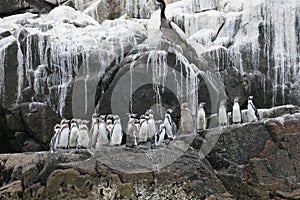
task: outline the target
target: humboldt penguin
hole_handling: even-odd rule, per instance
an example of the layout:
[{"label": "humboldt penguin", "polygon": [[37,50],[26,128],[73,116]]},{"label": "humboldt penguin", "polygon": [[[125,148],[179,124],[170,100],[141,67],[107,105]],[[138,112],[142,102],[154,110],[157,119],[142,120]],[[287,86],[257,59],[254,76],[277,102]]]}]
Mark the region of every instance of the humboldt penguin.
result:
[{"label": "humboldt penguin", "polygon": [[77,139],[79,134],[79,130],[78,126],[77,121],[76,119],[72,119],[71,122],[71,127],[69,141],[69,148],[76,148],[77,146]]},{"label": "humboldt penguin", "polygon": [[67,149],[68,147],[70,131],[69,126],[69,120],[63,119],[61,121],[61,131],[59,135],[59,138],[57,148]]},{"label": "humboldt penguin", "polygon": [[205,114],[204,105],[206,104],[205,102],[201,102],[199,106],[199,108],[197,114],[197,130],[198,132],[202,130],[205,130],[206,128],[206,118]]},{"label": "humboldt penguin", "polygon": [[95,148],[97,137],[98,139],[99,129],[99,120],[97,112],[96,114],[95,112],[92,116],[92,125],[90,130],[91,146],[93,148]]},{"label": "humboldt penguin", "polygon": [[113,122],[114,118],[112,114],[108,114],[110,115],[107,115],[106,120],[106,128],[108,132],[108,138],[110,142],[111,140],[112,130],[113,126]]},{"label": "humboldt penguin", "polygon": [[218,114],[219,124],[220,126],[224,126],[228,124],[228,120],[226,108],[226,99],[222,99],[224,100],[221,100]]},{"label": "humboldt penguin", "polygon": [[162,124],[164,123],[160,124],[159,130],[156,135],[155,140],[155,145],[157,146],[162,144],[166,136],[166,128],[164,124]]},{"label": "humboldt penguin", "polygon": [[248,107],[247,105],[248,111],[248,122],[253,122],[259,120],[259,114],[257,109],[254,105],[252,99],[253,101],[253,96],[249,96],[248,99]]},{"label": "humboldt penguin", "polygon": [[120,119],[118,115],[115,115],[114,118],[114,122],[111,133],[111,145],[120,145],[122,141],[123,134],[122,132],[122,128]]},{"label": "humboldt penguin", "polygon": [[147,141],[148,137],[148,125],[147,121],[149,117],[144,115],[141,115],[140,118],[140,126],[138,138],[138,142],[139,144],[141,143],[145,143]]},{"label": "humboldt penguin", "polygon": [[163,123],[166,129],[166,134],[169,139],[174,139],[175,132],[174,131],[174,127],[175,123],[173,121],[171,117],[171,115],[173,112],[173,110],[171,109],[167,109],[165,116],[164,123]]},{"label": "humboldt penguin", "polygon": [[128,132],[131,127],[134,123],[133,123],[135,120],[137,116],[136,114],[127,113],[127,115],[129,119],[127,125],[126,133],[127,132]]},{"label": "humboldt penguin", "polygon": [[131,147],[136,146],[137,144],[138,127],[139,121],[138,119],[133,119],[135,120],[130,121],[130,125],[128,125],[128,127],[126,137],[126,146]]},{"label": "humboldt penguin", "polygon": [[232,122],[235,124],[241,123],[241,115],[240,106],[238,100],[239,102],[239,98],[237,97],[235,97],[233,106],[232,111]]},{"label": "humboldt penguin", "polygon": [[106,127],[106,124],[104,120],[105,120],[105,115],[101,115],[98,119],[98,124],[99,132],[97,137],[96,140],[95,148],[97,149],[104,145],[108,145],[109,144],[108,131]]},{"label": "humboldt penguin", "polygon": [[90,143],[89,130],[87,126],[87,124],[90,122],[87,120],[80,120],[79,123],[79,133],[77,141],[77,148],[82,148],[86,149],[90,147]]},{"label": "humboldt penguin", "polygon": [[152,109],[149,109],[145,114],[147,117],[148,115],[148,121],[147,119],[148,127],[148,139],[152,140],[155,136],[156,131],[157,132],[156,128],[156,124],[154,118],[154,113]]},{"label": "humboldt penguin", "polygon": [[194,127],[193,123],[193,119],[191,111],[188,106],[188,103],[186,102],[181,105],[181,114],[180,123],[180,127],[183,131],[183,132],[187,133],[191,133],[192,132],[194,128],[192,127]]},{"label": "humboldt penguin", "polygon": [[50,151],[52,154],[55,150],[56,152],[58,142],[58,138],[60,134],[61,130],[61,128],[59,124],[56,124],[54,127],[54,134],[51,139],[50,144]]}]

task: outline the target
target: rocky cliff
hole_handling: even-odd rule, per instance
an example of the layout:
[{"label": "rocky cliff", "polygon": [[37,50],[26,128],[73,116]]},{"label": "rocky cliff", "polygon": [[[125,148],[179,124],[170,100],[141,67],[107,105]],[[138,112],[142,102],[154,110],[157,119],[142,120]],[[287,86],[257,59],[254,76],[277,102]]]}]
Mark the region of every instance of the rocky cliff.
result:
[{"label": "rocky cliff", "polygon": [[[120,113],[122,121],[126,121],[124,114],[128,112],[141,112],[154,105],[171,106],[175,111],[174,118],[180,118],[179,104],[187,100],[193,108],[194,114],[200,101],[207,101],[206,110],[208,114],[216,113],[220,100],[225,98],[229,101],[226,110],[230,111],[234,97],[239,95],[241,107],[245,109],[247,97],[253,94],[255,104],[260,108],[272,107],[277,105],[288,104],[299,105],[299,64],[298,60],[299,28],[297,12],[300,7],[291,1],[276,0],[271,2],[260,0],[254,2],[238,1],[206,1],[186,0],[168,4],[166,11],[167,18],[174,21],[186,33],[188,43],[196,50],[189,56],[186,52],[192,52],[181,44],[174,47],[173,42],[159,35],[159,10],[154,1],[125,1],[121,3],[117,1],[73,1],[76,9],[66,6],[58,6],[63,3],[59,1],[49,1],[55,8],[48,13],[11,15],[0,19],[0,68],[1,72],[0,81],[1,119],[3,123],[0,133],[8,145],[5,151],[45,150],[51,136],[49,129],[61,118],[69,118],[76,117],[89,119],[96,108],[98,112],[107,113],[121,109]],[[11,4],[4,0],[6,8],[30,5],[33,8],[35,3],[22,1]],[[32,127],[31,121],[36,119],[41,120],[46,128]],[[125,97],[119,102],[112,101],[121,96]],[[36,111],[45,110],[44,114]],[[146,98],[145,104],[141,103]]]}]

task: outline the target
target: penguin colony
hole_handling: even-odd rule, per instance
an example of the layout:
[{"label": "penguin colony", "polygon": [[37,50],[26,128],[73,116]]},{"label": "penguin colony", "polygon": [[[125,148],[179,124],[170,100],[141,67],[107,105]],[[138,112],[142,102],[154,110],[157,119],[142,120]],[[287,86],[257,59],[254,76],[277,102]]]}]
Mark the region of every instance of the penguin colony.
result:
[{"label": "penguin colony", "polygon": [[[50,150],[52,152],[58,149],[86,149],[90,148],[94,149],[98,149],[102,146],[118,146],[122,144],[122,141],[126,141],[126,146],[133,147],[138,145],[149,144],[156,146],[160,145],[168,139],[169,141],[175,139],[177,135],[177,127],[171,116],[174,110],[168,108],[166,111],[164,120],[155,120],[153,110],[149,109],[138,118],[136,114],[128,113],[128,120],[126,132],[126,136],[123,132],[120,119],[118,115],[100,115],[93,113],[90,130],[88,126],[89,121],[78,119],[67,120],[63,118],[60,123],[55,125],[53,136],[50,142]],[[181,105],[181,116],[179,124],[179,129],[186,133],[192,133],[194,129],[194,125],[192,113],[187,102]],[[205,105],[205,101],[199,104],[196,121],[196,128],[197,132],[205,130],[207,126],[206,122]],[[218,115],[219,126],[225,126],[229,124],[228,115],[226,109],[226,100],[221,100]],[[253,103],[253,96],[249,96],[248,101],[248,121],[253,122],[259,120],[259,114]],[[237,124],[242,122],[242,120],[238,97],[235,97],[232,109],[232,123]]]},{"label": "penguin colony", "polygon": [[60,123],[54,126],[54,134],[50,142],[50,151],[53,152],[58,149],[86,149],[90,148],[94,149],[98,149],[102,146],[118,146],[122,144],[123,139],[126,139],[126,146],[131,147],[148,143],[156,146],[162,144],[167,139],[171,140],[175,139],[177,129],[175,124],[171,117],[173,110],[169,109],[166,112],[164,121],[160,120],[156,121],[154,118],[154,113],[150,108],[146,113],[141,115],[139,119],[138,119],[136,114],[128,114],[129,118],[126,131],[126,138],[123,133],[120,119],[118,115],[100,115],[93,113],[90,130],[88,126],[89,121],[78,119],[67,120],[63,118]]}]

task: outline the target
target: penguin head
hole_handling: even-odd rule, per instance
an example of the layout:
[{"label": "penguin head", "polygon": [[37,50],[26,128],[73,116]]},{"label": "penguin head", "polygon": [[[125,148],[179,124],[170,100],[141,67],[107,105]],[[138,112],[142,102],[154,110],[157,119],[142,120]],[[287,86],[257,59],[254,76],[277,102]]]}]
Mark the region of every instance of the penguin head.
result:
[{"label": "penguin head", "polygon": [[112,114],[108,114],[110,115],[107,115],[106,120],[112,120],[112,122],[114,118]]},{"label": "penguin head", "polygon": [[114,122],[120,122],[120,117],[118,115],[114,115]]},{"label": "penguin head", "polygon": [[221,105],[225,105],[227,101],[226,99],[222,99],[220,103]]},{"label": "penguin head", "polygon": [[172,114],[173,112],[173,110],[171,109],[167,109],[166,112],[168,114]]},{"label": "penguin head", "polygon": [[253,100],[253,96],[249,96],[248,99],[249,100]]},{"label": "penguin head", "polygon": [[151,115],[154,115],[154,111],[151,109],[150,108],[147,112]]},{"label": "penguin head", "polygon": [[82,120],[82,124],[88,124],[89,122],[89,120]]},{"label": "penguin head", "polygon": [[234,100],[234,102],[238,102],[239,101],[239,97],[235,97]]},{"label": "penguin head", "polygon": [[70,120],[64,119],[62,119],[60,124],[62,124],[60,125],[68,124]]},{"label": "penguin head", "polygon": [[96,114],[95,112],[92,116],[92,119],[99,117],[98,116],[97,112]]},{"label": "penguin head", "polygon": [[162,6],[162,5],[166,5],[165,4],[164,0],[157,0],[156,3]]},{"label": "penguin head", "polygon": [[189,109],[189,104],[187,102],[183,102],[185,103],[182,103],[181,108],[182,109]]},{"label": "penguin head", "polygon": [[200,103],[199,107],[202,108],[203,108],[206,103],[204,102],[200,102]]},{"label": "penguin head", "polygon": [[56,124],[54,127],[54,131],[60,129],[61,128],[60,124]]},{"label": "penguin head", "polygon": [[145,113],[145,117],[149,117],[149,112],[147,110]]},{"label": "penguin head", "polygon": [[105,120],[106,115],[105,117],[105,115],[101,115],[99,116],[100,120]]},{"label": "penguin head", "polygon": [[141,115],[140,116],[140,120],[143,119],[145,119],[145,115],[143,114]]},{"label": "penguin head", "polygon": [[111,119],[107,119],[106,124],[108,125],[112,124],[112,120]]}]

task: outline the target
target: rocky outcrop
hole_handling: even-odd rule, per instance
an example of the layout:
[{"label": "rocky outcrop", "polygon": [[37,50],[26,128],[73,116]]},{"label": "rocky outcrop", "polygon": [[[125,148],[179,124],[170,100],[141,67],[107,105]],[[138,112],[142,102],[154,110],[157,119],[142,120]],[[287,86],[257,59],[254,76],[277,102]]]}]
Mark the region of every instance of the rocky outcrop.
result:
[{"label": "rocky outcrop", "polygon": [[[208,199],[212,198],[223,199],[297,199],[300,181],[299,172],[300,161],[298,155],[300,151],[298,142],[300,138],[300,116],[298,112],[294,114],[286,114],[281,117],[265,119],[254,123],[227,126],[223,128],[215,128],[200,133],[196,136],[180,137],[166,146],[155,149],[116,147],[105,147],[98,151],[75,150],[61,150],[54,153],[46,152],[19,154],[0,154],[0,197],[9,199],[20,198],[27,199],[31,198],[40,199],[74,199],[81,198],[94,199],[98,198],[105,199],[133,199],[164,198],[172,194],[172,198],[181,199]],[[181,152],[177,158],[171,158],[177,152]],[[184,142],[188,142],[186,148],[182,148]]]}]

